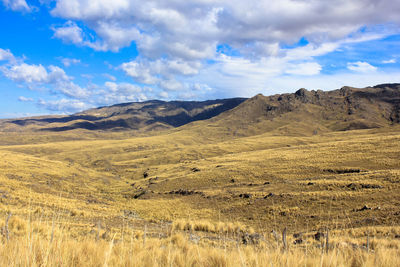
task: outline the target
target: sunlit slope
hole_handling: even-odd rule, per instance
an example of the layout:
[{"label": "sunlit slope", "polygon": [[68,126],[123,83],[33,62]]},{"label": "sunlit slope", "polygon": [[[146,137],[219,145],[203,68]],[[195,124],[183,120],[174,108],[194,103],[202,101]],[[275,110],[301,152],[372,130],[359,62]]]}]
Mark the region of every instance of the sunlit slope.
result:
[{"label": "sunlit slope", "polygon": [[344,87],[340,89],[331,91],[311,90],[301,89],[292,94],[285,94],[269,96],[258,95],[244,102],[238,106],[206,121],[192,123],[183,127],[184,129],[188,128],[204,134],[225,136],[230,135],[236,137],[260,134],[268,132],[275,135],[309,135],[334,131],[343,131],[357,129],[369,129],[389,126],[400,122],[400,84],[384,84],[373,87],[359,88]]}]

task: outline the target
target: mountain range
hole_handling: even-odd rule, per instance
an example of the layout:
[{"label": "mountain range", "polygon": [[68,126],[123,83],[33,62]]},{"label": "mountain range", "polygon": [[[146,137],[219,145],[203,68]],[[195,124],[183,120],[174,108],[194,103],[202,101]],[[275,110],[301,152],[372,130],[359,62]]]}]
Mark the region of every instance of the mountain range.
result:
[{"label": "mountain range", "polygon": [[186,129],[194,125],[200,128],[209,126],[214,128],[223,129],[224,133],[242,136],[270,132],[278,134],[316,134],[322,132],[377,128],[400,123],[400,84],[382,84],[371,87],[357,88],[345,86],[340,89],[329,91],[300,89],[293,93],[264,96],[260,94],[248,99],[244,98],[237,98],[202,101],[172,101],[168,102],[156,100],[141,102],[126,103],[91,109],[71,115],[57,116],[47,116],[0,120],[0,131],[49,131],[58,132],[74,130],[126,131],[147,132],[178,128],[182,126]]}]

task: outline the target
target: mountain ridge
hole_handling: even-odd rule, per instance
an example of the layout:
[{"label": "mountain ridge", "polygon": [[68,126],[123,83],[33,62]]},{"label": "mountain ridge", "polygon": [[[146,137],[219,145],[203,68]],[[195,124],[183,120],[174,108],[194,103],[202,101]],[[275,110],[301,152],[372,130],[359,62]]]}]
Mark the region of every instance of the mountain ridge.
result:
[{"label": "mountain ridge", "polygon": [[221,99],[201,101],[170,101],[152,100],[141,102],[134,102],[117,104],[110,106],[100,107],[87,110],[70,115],[60,116],[44,116],[14,119],[6,119],[0,121],[0,128],[5,129],[10,131],[27,129],[37,131],[51,131],[58,132],[78,129],[93,130],[111,130],[115,131],[126,130],[148,131],[160,129],[168,129],[181,126],[195,120],[204,120],[215,116],[223,112],[236,106],[247,99],[244,98],[231,98],[227,99]]},{"label": "mountain ridge", "polygon": [[269,96],[257,95],[245,101],[236,107],[208,120],[209,124],[215,127],[227,127],[235,136],[247,136],[269,132],[278,135],[311,135],[323,132],[378,128],[400,123],[400,84],[384,84],[363,88],[345,86],[340,89],[329,91],[300,89],[293,93],[277,94]]},{"label": "mountain ridge", "polygon": [[182,127],[186,129],[207,128],[207,125],[212,125],[224,130],[220,133],[242,136],[271,132],[275,134],[297,134],[308,135],[320,132],[376,128],[392,125],[400,122],[400,84],[381,84],[372,87],[360,88],[345,86],[339,89],[329,91],[300,89],[293,93],[278,94],[267,96],[260,94],[248,99],[244,98],[236,98],[199,101],[170,101],[152,100],[141,102],[122,103],[109,106],[95,108],[66,116],[54,116],[3,120],[0,124],[0,128],[11,129],[16,128],[20,130],[29,129],[36,131],[49,131],[58,132],[81,129],[93,131],[121,131],[128,130],[142,132],[147,132]]}]

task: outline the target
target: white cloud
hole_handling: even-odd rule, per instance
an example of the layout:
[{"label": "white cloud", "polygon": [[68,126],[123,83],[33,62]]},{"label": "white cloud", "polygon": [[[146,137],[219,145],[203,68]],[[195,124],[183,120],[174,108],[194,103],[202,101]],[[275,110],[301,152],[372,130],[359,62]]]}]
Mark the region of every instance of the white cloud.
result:
[{"label": "white cloud", "polygon": [[51,65],[48,68],[50,72],[48,73],[46,81],[48,83],[56,83],[62,81],[68,81],[72,79],[66,74],[64,70],[59,67]]},{"label": "white cloud", "polygon": [[162,99],[168,99],[169,95],[167,92],[163,91],[162,91],[157,95]]},{"label": "white cloud", "polygon": [[185,77],[190,77],[198,74],[202,64],[198,61],[169,60],[166,59],[150,60],[139,58],[136,60],[124,63],[119,66],[125,73],[139,83],[150,85],[154,85],[163,90],[172,91],[187,90],[191,89],[187,86],[175,78],[180,76]]},{"label": "white cloud", "polygon": [[4,75],[8,78],[16,82],[23,83],[27,84],[30,89],[32,86],[41,85],[52,85],[54,91],[65,95],[70,97],[77,98],[83,98],[88,97],[89,93],[86,89],[82,88],[78,85],[73,82],[71,77],[66,74],[64,70],[59,67],[51,65],[48,67],[48,71],[43,65],[32,65],[24,63],[8,66],[1,69]]},{"label": "white cloud", "polygon": [[48,74],[45,68],[41,65],[30,65],[25,63],[21,63],[23,64],[14,65],[9,68],[4,68],[3,71],[4,75],[8,78],[12,80],[17,82],[36,83],[41,83],[46,82],[47,78],[48,78]]},{"label": "white cloud", "polygon": [[47,109],[47,110],[60,112],[60,111],[64,113],[71,113],[81,111],[90,108],[91,106],[81,101],[73,99],[68,99],[62,98],[64,99],[48,101],[41,99],[38,101],[38,105]]},{"label": "white cloud", "polygon": [[107,82],[106,81],[105,86],[110,91],[114,93],[132,94],[134,94],[140,92],[141,92],[141,87],[128,83],[119,83],[111,82]]},{"label": "white cloud", "polygon": [[191,89],[195,91],[210,91],[213,89],[211,88],[206,84],[195,83],[191,85]]},{"label": "white cloud", "polygon": [[29,84],[33,84],[35,83],[39,84],[50,83],[58,83],[62,81],[69,81],[71,78],[67,76],[64,70],[56,66],[51,65],[48,67],[49,73],[45,67],[40,64],[38,65],[22,63],[13,65],[7,68],[1,68],[5,76],[10,79],[17,82],[21,82]]},{"label": "white cloud", "polygon": [[129,76],[135,79],[136,81],[147,84],[155,84],[161,78],[171,79],[175,75],[179,75],[188,76],[198,74],[199,70],[202,65],[200,62],[196,61],[170,60],[164,59],[160,59],[152,61],[141,58],[139,59],[121,64],[120,68]]},{"label": "white cloud", "polygon": [[167,76],[170,74],[191,75],[193,75],[198,74],[200,66],[201,67],[202,66],[200,62],[196,61],[192,61],[172,60],[158,60],[156,65],[159,65],[159,73],[165,75],[163,76]]},{"label": "white cloud", "polygon": [[0,48],[0,61],[14,61],[15,59],[14,55],[9,51],[11,50],[5,50]]},{"label": "white cloud", "polygon": [[109,82],[105,82],[104,86],[97,88],[96,92],[94,92],[90,99],[97,105],[107,105],[126,102],[134,102],[147,100],[147,96],[142,92],[142,88],[136,85],[128,83],[119,83],[113,82],[107,81]]},{"label": "white cloud", "polygon": [[183,89],[183,84],[173,79],[171,80],[162,80],[159,84],[159,86],[163,89],[170,91],[176,91],[182,89]]},{"label": "white cloud", "polygon": [[373,66],[370,64],[366,62],[363,62],[359,61],[357,62],[349,62],[347,63],[347,67],[348,69],[353,71],[358,72],[364,73],[373,72],[377,70],[377,67]]},{"label": "white cloud", "polygon": [[96,33],[103,38],[101,40],[97,40],[93,42],[87,41],[83,42],[83,45],[90,47],[97,51],[107,51],[111,50],[112,51],[117,52],[123,47],[128,47],[132,42],[134,40],[138,38],[140,34],[136,28],[122,27],[117,24],[104,22],[99,22],[96,28]]},{"label": "white cloud", "polygon": [[18,100],[21,102],[32,102],[35,100],[33,98],[23,97],[25,96],[21,96],[17,98],[19,99]]},{"label": "white cloud", "polygon": [[293,43],[303,36],[314,42],[325,42],[329,40],[337,40],[347,36],[363,26],[388,22],[400,22],[398,15],[400,7],[389,0],[382,0],[378,2],[371,0],[357,0],[345,2],[341,0],[335,0],[327,2],[320,1],[290,0],[252,0],[244,2],[240,0],[197,1],[176,1],[150,0],[145,2],[121,0],[117,1],[91,0],[57,0],[55,8],[51,11],[52,15],[72,20],[82,21],[96,32],[99,38],[97,49],[117,50],[123,47],[129,46],[131,41],[135,41],[140,49],[146,56],[167,54],[172,57],[176,57],[184,59],[196,59],[208,57],[214,52],[216,43],[227,43],[240,50],[255,44],[267,53],[271,53],[269,45],[279,43]]},{"label": "white cloud", "polygon": [[[221,54],[215,64],[210,68],[211,72],[218,72],[222,75],[228,77],[236,77],[246,79],[246,83],[251,83],[257,80],[264,80],[285,74],[302,75],[314,75],[319,74],[322,69],[322,66],[316,62],[298,60],[294,61],[289,60],[288,57],[267,57],[256,60],[245,59],[236,57],[231,57]],[[300,57],[296,57],[296,59],[300,59]]]},{"label": "white cloud", "polygon": [[56,92],[60,92],[66,96],[83,100],[89,97],[90,96],[90,92],[85,88],[83,88],[80,86],[71,81],[61,80],[54,82],[54,88]]},{"label": "white cloud", "polygon": [[[50,111],[59,111],[65,113],[69,113],[79,111],[91,107],[103,105],[109,105],[124,102],[144,101],[148,99],[148,96],[152,94],[152,88],[148,88],[125,82],[108,81],[101,85],[92,84],[90,80],[86,86],[81,86],[74,82],[74,78],[68,75],[65,70],[57,66],[51,65],[47,66],[31,64],[14,60],[13,62],[0,66],[0,71],[9,79],[25,85],[29,88],[34,90],[38,89],[41,91],[49,91],[64,98],[50,101],[41,99],[38,103],[38,105]],[[3,58],[14,58],[9,50],[0,50],[4,56]],[[33,101],[33,99],[22,96],[17,99],[23,102],[28,102]],[[114,76],[105,74],[109,79],[116,80]]]},{"label": "white cloud", "polygon": [[103,73],[102,76],[112,81],[116,81],[118,79],[116,77],[112,75],[107,73]]},{"label": "white cloud", "polygon": [[78,64],[82,61],[80,59],[70,58],[62,58],[61,61],[65,67],[69,67],[69,66]]},{"label": "white cloud", "polygon": [[153,76],[152,71],[149,65],[149,62],[145,61],[137,62],[139,61],[132,61],[124,63],[119,67],[127,74],[127,75],[133,78],[137,81],[141,83],[148,84],[154,84],[158,81],[157,77]]},{"label": "white cloud", "polygon": [[76,44],[78,45],[83,43],[83,33],[82,29],[74,22],[72,21],[68,21],[61,27],[51,27],[54,32],[54,37],[62,40],[63,42]]},{"label": "white cloud", "polygon": [[383,60],[382,63],[385,64],[393,64],[397,62],[396,59],[391,59],[389,60]]},{"label": "white cloud", "polygon": [[31,7],[27,4],[25,0],[2,0],[3,4],[8,8],[14,11],[30,12],[32,11]]},{"label": "white cloud", "polygon": [[285,73],[289,74],[300,75],[315,75],[319,74],[322,68],[321,65],[315,62],[307,62],[303,63],[291,65],[289,67],[286,71],[285,69]]},{"label": "white cloud", "polygon": [[[222,0],[215,1],[205,0],[184,1],[164,0],[133,1],[125,0],[108,1],[102,0],[57,0],[50,14],[68,20],[66,27],[74,27],[76,38],[68,38],[63,35],[58,38],[71,40],[79,45],[91,47],[98,51],[118,51],[134,42],[140,55],[134,60],[123,63],[118,67],[138,83],[154,86],[161,90],[173,90],[190,91],[192,87],[185,85],[197,83],[206,84],[215,90],[221,90],[213,85],[232,77],[240,84],[246,84],[254,90],[260,90],[268,84],[268,79],[283,76],[311,76],[320,75],[322,67],[315,59],[351,44],[379,39],[398,31],[397,25],[386,31],[376,25],[400,24],[400,5],[394,5],[391,0],[314,1],[304,0]],[[375,66],[355,63],[349,63],[348,68],[354,71],[373,71]],[[225,54],[216,52],[217,45],[228,45],[237,55],[231,56],[229,49]],[[302,38],[306,38],[309,44],[299,47],[295,45]],[[91,30],[90,34],[83,33],[83,28]],[[220,81],[213,81],[211,77],[220,77]],[[79,28],[76,23],[84,27]]]}]

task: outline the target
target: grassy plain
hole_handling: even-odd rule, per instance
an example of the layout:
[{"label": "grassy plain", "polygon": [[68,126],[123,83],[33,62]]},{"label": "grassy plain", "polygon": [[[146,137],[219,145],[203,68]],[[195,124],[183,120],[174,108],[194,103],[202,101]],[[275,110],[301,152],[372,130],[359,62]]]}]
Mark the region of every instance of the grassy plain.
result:
[{"label": "grassy plain", "polygon": [[[0,200],[3,243],[0,247],[1,265],[38,266],[70,265],[81,266],[119,265],[124,266],[193,266],[270,266],[316,265],[329,266],[386,266],[399,262],[400,230],[400,127],[395,127],[301,135],[290,133],[284,135],[273,132],[251,136],[226,135],[218,129],[202,132],[201,124],[194,123],[189,127],[166,131],[152,136],[131,136],[127,133],[93,133],[77,130],[64,133],[0,133]],[[327,228],[330,232],[332,246],[330,254],[323,254],[322,241],[315,241],[312,235]],[[284,253],[271,231],[280,234],[287,227],[289,251]],[[244,246],[243,235],[256,233],[257,244]],[[371,254],[365,251],[366,235],[371,237]],[[298,236],[302,236],[302,245],[292,244]],[[11,212],[11,216],[7,224],[6,219]]]}]

